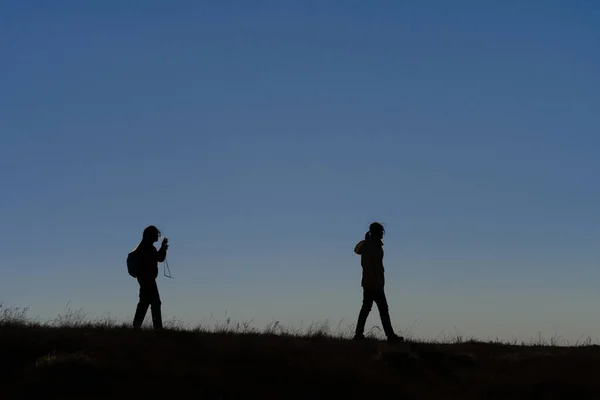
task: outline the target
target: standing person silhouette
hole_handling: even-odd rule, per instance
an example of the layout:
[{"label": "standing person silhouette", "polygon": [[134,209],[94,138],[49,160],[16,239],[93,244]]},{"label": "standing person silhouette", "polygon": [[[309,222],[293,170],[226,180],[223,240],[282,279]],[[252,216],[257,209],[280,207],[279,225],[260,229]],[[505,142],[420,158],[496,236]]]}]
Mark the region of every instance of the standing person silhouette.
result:
[{"label": "standing person silhouette", "polygon": [[156,250],[154,243],[159,240],[161,233],[154,225],[144,228],[142,240],[138,246],[134,251],[138,260],[138,266],[137,279],[140,286],[139,294],[139,298],[133,322],[133,328],[140,329],[149,307],[151,307],[152,320],[154,329],[159,330],[163,329],[162,322],[161,301],[156,281],[158,274],[158,262],[165,262],[168,246],[168,239],[165,237],[162,242],[160,249]]},{"label": "standing person silhouette", "polygon": [[396,335],[392,327],[386,296],[384,290],[385,282],[383,260],[384,255],[382,239],[385,233],[384,227],[379,222],[373,222],[370,226],[368,231],[365,235],[365,239],[360,241],[355,247],[354,252],[361,255],[362,277],[361,285],[363,289],[363,300],[356,327],[354,339],[359,340],[365,339],[364,334],[364,330],[367,318],[372,308],[373,302],[377,304],[383,328],[389,342],[398,341],[404,341],[403,337]]}]

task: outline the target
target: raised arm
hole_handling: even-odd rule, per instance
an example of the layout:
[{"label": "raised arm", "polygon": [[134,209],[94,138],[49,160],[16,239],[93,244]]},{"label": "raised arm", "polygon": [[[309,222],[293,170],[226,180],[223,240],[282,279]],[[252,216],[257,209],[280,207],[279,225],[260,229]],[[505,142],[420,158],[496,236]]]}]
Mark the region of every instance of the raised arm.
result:
[{"label": "raised arm", "polygon": [[365,242],[365,240],[362,240],[355,246],[354,251],[355,253],[360,255],[363,253],[363,249]]},{"label": "raised arm", "polygon": [[166,248],[162,247],[157,251],[157,261],[160,262],[164,262],[166,258],[166,254],[167,252]]},{"label": "raised arm", "polygon": [[163,241],[160,248],[157,252],[157,261],[160,262],[164,262],[166,258],[166,255],[168,247],[168,239],[165,237],[163,240]]}]

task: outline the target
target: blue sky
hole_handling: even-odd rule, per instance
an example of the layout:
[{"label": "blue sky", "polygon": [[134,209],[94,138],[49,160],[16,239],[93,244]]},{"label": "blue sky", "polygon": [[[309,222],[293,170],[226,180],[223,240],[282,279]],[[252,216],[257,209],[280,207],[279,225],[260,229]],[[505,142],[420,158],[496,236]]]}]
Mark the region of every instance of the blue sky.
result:
[{"label": "blue sky", "polygon": [[[600,190],[597,181],[600,135],[600,5],[591,1],[431,1],[319,2],[313,1],[145,2],[143,7],[130,2],[108,0],[100,2],[53,1],[3,2],[0,9],[0,204],[2,271],[0,299],[6,305],[31,306],[30,315],[50,319],[69,307],[83,308],[90,318],[109,314],[128,321],[137,303],[137,283],[126,274],[125,259],[147,224],[156,224],[172,240],[168,258],[175,280],[159,278],[165,319],[180,318],[190,323],[224,319],[224,315],[260,326],[275,319],[293,327],[324,319],[353,325],[361,303],[360,259],[351,251],[373,219],[386,223],[386,288],[394,326],[425,338],[458,332],[483,338],[526,339],[537,335],[600,338],[599,292]],[[375,307],[367,324],[380,324]]]}]

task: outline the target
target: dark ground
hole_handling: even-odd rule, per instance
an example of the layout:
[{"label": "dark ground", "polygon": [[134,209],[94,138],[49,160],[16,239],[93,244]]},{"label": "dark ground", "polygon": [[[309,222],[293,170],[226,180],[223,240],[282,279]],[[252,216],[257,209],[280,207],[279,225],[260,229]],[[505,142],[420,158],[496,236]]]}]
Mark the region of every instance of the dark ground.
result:
[{"label": "dark ground", "polygon": [[383,342],[371,341],[359,342],[321,337],[304,338],[258,334],[225,334],[182,331],[167,331],[160,334],[151,331],[135,332],[122,328],[61,328],[4,325],[0,329],[0,399],[65,398],[90,399],[140,398],[247,399],[349,399],[357,398],[432,399],[600,399],[600,346],[567,347],[525,346],[479,343],[447,344],[406,344],[390,346]]}]

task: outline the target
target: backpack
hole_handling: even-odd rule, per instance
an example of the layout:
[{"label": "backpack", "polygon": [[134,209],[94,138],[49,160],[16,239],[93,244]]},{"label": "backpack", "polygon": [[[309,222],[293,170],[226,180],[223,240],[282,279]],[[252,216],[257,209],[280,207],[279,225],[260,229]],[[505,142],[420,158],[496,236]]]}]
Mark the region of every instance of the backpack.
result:
[{"label": "backpack", "polygon": [[127,259],[127,270],[130,276],[134,278],[137,278],[139,271],[139,256],[137,252],[136,251],[137,249],[128,254]]}]

